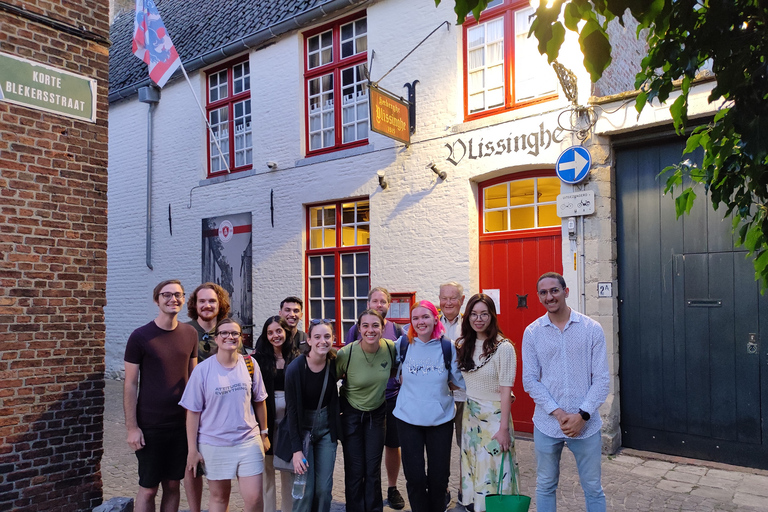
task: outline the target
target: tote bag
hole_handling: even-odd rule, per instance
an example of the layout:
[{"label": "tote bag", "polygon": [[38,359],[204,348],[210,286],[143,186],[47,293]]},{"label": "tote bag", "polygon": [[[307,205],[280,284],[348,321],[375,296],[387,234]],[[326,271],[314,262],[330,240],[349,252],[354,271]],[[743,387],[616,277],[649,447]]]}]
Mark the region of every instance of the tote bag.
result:
[{"label": "tote bag", "polygon": [[[508,494],[510,495],[501,494],[502,490],[503,471],[504,459],[508,452],[503,452],[502,457],[499,474],[499,479],[497,487],[497,494],[490,494],[485,497],[486,512],[527,512],[530,506],[531,498],[520,494]],[[516,484],[516,479],[512,462],[512,457],[510,453],[509,458],[509,467],[512,478],[512,489],[519,488]]]}]

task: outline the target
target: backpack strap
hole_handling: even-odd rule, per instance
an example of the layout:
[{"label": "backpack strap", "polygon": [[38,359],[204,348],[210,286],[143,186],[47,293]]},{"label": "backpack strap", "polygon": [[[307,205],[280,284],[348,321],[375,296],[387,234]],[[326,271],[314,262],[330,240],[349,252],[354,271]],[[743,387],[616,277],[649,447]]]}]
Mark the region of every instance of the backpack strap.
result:
[{"label": "backpack strap", "polygon": [[244,355],[243,357],[250,376],[251,378],[252,383],[253,383],[254,375],[254,362],[251,356],[249,355]]},{"label": "backpack strap", "polygon": [[441,336],[440,341],[443,354],[443,357],[446,370],[448,370],[450,376],[452,355],[451,346],[452,345],[451,341],[444,336]]}]

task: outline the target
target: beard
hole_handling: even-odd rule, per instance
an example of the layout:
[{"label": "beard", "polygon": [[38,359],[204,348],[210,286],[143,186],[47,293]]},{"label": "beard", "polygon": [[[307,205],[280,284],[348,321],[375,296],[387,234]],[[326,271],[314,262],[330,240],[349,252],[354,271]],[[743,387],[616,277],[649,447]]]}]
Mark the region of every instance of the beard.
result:
[{"label": "beard", "polygon": [[210,311],[212,310],[206,310],[202,311],[198,311],[198,318],[204,321],[210,321],[216,319],[218,315],[218,310]]}]

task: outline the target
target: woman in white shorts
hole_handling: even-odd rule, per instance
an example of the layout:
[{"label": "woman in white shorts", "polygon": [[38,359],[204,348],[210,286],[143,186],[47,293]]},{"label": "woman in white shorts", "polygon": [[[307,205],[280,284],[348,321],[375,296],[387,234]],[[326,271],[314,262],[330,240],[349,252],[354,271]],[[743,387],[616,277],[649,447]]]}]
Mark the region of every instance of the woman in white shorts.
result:
[{"label": "woman in white shorts", "polygon": [[[252,376],[245,361],[244,356],[238,353],[241,343],[241,327],[236,321],[226,318],[216,325],[215,338],[218,349],[214,357],[210,357],[195,367],[179,404],[187,409],[188,469],[196,475],[200,463],[204,465],[210,493],[209,512],[223,512],[228,510],[232,478],[238,477],[240,492],[247,512],[262,511],[262,475],[264,468],[264,450],[269,448],[266,426],[266,392],[258,366],[254,361]],[[261,431],[259,425],[265,425]]]}]

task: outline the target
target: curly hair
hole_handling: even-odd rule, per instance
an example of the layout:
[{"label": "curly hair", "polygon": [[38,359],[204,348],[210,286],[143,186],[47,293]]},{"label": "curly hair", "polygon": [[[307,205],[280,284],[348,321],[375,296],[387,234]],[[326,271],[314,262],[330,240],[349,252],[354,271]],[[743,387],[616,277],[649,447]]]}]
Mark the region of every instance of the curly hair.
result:
[{"label": "curly hair", "polygon": [[458,366],[460,370],[465,371],[472,370],[475,366],[473,358],[477,337],[477,333],[472,326],[470,318],[473,309],[478,303],[482,303],[486,305],[490,316],[490,322],[484,334],[486,338],[483,343],[482,357],[486,357],[494,352],[498,335],[504,336],[498,325],[496,308],[493,299],[489,296],[483,293],[479,293],[472,296],[468,301],[462,321],[462,336],[456,340]]},{"label": "curly hair", "polygon": [[212,289],[216,294],[218,302],[219,310],[217,317],[217,323],[229,316],[230,308],[230,300],[228,292],[219,285],[211,282],[207,282],[198,286],[192,293],[187,304],[187,313],[190,320],[198,320],[197,305],[197,300],[198,292],[203,289]]}]

